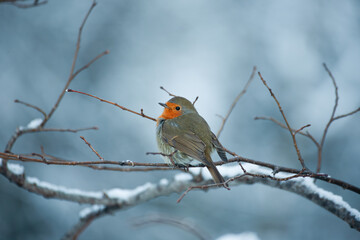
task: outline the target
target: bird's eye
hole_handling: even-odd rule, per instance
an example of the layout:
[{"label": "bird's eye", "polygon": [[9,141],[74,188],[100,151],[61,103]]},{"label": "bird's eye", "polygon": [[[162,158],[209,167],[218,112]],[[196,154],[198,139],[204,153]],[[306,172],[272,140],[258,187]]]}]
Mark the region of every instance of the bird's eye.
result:
[{"label": "bird's eye", "polygon": [[177,105],[175,109],[178,111],[180,110],[180,107],[178,106]]}]

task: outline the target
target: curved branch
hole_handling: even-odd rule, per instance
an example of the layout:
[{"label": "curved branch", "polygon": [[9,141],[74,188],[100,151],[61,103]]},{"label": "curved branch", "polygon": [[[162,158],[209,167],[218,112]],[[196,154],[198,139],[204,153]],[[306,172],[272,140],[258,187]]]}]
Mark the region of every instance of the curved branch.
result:
[{"label": "curved branch", "polygon": [[39,0],[33,0],[33,3],[21,3],[24,2],[29,2],[31,1],[21,0],[0,0],[0,3],[10,4],[16,6],[16,7],[25,9],[35,7],[40,6],[47,3],[49,1],[45,0],[40,2]]},{"label": "curved branch", "polygon": [[96,99],[102,102],[104,102],[115,106],[125,111],[127,111],[140,116],[156,122],[156,119],[146,115],[143,113],[143,109],[142,108],[140,113],[127,108],[118,104],[114,102],[113,102],[103,99],[91,94],[79,91],[71,89],[66,89],[66,92],[73,92],[85,95]]},{"label": "curved branch", "polygon": [[94,130],[98,130],[98,128],[94,126],[94,127],[83,128],[75,129],[71,129],[51,128],[44,128],[40,127],[34,128],[17,128],[15,132],[10,139],[7,144],[5,148],[5,152],[11,152],[12,147],[16,141],[21,135],[29,133],[42,132],[67,132],[76,133],[80,131]]},{"label": "curved branch", "polygon": [[[181,173],[176,175],[173,180],[169,181],[164,179],[157,184],[153,184],[147,183],[132,190],[125,190],[115,189],[104,192],[104,196],[101,201],[98,197],[93,200],[102,205],[89,208],[82,212],[80,221],[68,232],[65,239],[71,239],[71,233],[79,234],[95,218],[103,216],[141,204],[157,197],[182,192],[190,187],[199,186],[205,186],[204,189],[211,188],[208,184],[212,181],[210,174],[201,175],[200,180],[196,182],[190,174]],[[268,178],[254,177],[242,174],[242,170],[237,167],[223,167],[218,169],[222,172],[222,175],[231,181],[231,186],[243,184],[250,184],[259,183],[292,192],[304,197],[327,210],[349,224],[353,228],[360,232],[360,212],[353,208],[340,197],[315,185],[311,179],[307,178],[297,178],[286,181],[278,181]],[[254,167],[246,163],[246,168],[253,174],[271,174],[270,170],[259,167]]]},{"label": "curved branch", "polygon": [[142,217],[133,224],[135,227],[139,227],[147,224],[156,223],[166,224],[171,225],[178,228],[190,233],[191,234],[198,238],[198,239],[203,240],[209,239],[210,238],[203,233],[199,231],[199,229],[195,227],[183,220],[168,217],[155,215],[156,216],[148,216]]},{"label": "curved branch", "polygon": [[45,119],[47,116],[47,114],[40,108],[36,106],[25,102],[17,99],[14,100],[15,103],[19,103],[31,108],[35,109],[36,110],[41,113],[44,117]]}]

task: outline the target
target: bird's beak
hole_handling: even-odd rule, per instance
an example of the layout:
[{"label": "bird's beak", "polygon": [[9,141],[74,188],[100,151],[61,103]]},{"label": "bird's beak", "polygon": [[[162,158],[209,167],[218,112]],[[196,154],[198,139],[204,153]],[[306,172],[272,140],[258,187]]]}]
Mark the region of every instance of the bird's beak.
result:
[{"label": "bird's beak", "polygon": [[159,105],[163,106],[162,107],[170,109],[170,107],[163,103],[159,103]]}]

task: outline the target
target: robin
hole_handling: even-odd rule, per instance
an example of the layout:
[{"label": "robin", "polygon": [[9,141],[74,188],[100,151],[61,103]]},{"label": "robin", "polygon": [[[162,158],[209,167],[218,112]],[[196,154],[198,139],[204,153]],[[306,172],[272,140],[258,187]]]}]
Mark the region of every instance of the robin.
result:
[{"label": "robin", "polygon": [[160,150],[165,155],[165,162],[171,165],[189,166],[190,162],[194,160],[198,160],[206,166],[216,183],[224,183],[224,179],[212,161],[210,154],[215,149],[222,160],[227,162],[227,158],[223,148],[216,136],[212,133],[208,124],[198,113],[193,104],[185,98],[176,96],[172,98],[166,103],[158,103],[165,108],[163,112],[157,119],[157,128],[156,130],[158,146]]}]

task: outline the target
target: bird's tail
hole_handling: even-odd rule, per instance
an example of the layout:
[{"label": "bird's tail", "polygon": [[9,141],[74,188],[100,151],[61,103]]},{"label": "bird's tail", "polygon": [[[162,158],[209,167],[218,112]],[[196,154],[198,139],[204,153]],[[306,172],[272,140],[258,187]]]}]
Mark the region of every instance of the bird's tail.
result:
[{"label": "bird's tail", "polygon": [[[214,162],[209,162],[211,163],[206,166],[210,173],[215,183],[224,183],[225,181],[223,177],[220,173],[216,167],[213,163]],[[226,187],[228,187],[228,184],[225,184]]]}]

